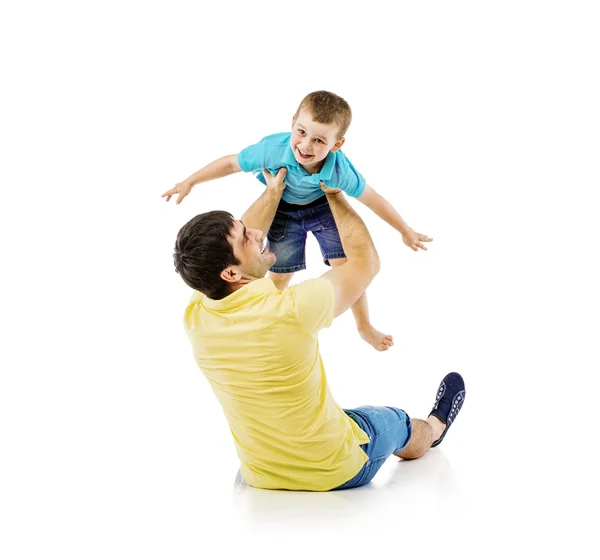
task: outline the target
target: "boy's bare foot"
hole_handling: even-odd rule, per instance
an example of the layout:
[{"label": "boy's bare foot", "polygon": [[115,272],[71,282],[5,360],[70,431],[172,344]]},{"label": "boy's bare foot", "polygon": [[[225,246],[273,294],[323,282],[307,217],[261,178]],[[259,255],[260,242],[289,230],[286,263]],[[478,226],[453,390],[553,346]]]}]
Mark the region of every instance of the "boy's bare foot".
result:
[{"label": "boy's bare foot", "polygon": [[393,344],[393,338],[391,335],[387,335],[375,329],[372,325],[370,325],[358,329],[360,335],[363,339],[374,347],[377,351],[387,351]]}]

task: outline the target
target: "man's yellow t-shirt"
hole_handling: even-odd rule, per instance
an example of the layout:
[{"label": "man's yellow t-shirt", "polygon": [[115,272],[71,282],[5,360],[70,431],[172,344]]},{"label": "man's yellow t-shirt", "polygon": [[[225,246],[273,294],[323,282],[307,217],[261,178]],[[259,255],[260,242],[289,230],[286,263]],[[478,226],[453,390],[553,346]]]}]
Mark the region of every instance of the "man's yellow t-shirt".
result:
[{"label": "man's yellow t-shirt", "polygon": [[253,281],[221,300],[213,300],[195,291],[185,313],[185,327],[192,344],[196,360],[221,404],[234,439],[244,479],[252,486],[271,489],[309,490],[322,491],[337,487],[355,476],[369,458],[359,446],[370,441],[368,437],[334,400],[329,390],[318,347],[317,332],[333,321],[334,293],[332,284],[324,278],[312,279],[280,291],[267,278]]}]

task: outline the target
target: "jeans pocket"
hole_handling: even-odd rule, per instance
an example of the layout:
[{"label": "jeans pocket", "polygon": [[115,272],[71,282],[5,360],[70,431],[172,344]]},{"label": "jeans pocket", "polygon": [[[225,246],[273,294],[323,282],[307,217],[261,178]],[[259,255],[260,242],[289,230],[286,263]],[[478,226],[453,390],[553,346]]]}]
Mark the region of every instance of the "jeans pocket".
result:
[{"label": "jeans pocket", "polygon": [[325,231],[338,229],[337,228],[335,221],[332,214],[326,214],[318,217],[317,219],[324,232]]},{"label": "jeans pocket", "polygon": [[274,218],[271,226],[267,235],[268,239],[275,242],[281,241],[286,235],[289,218],[288,216],[280,212],[277,212]]},{"label": "jeans pocket", "polygon": [[323,230],[329,230],[337,228],[331,209],[327,201],[325,201],[323,205],[315,212],[314,216]]}]

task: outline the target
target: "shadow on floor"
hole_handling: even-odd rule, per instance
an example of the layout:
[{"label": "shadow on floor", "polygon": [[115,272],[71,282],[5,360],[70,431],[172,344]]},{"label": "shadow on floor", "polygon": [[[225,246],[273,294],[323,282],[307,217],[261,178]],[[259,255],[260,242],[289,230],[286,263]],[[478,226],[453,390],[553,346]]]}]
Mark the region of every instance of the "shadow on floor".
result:
[{"label": "shadow on floor", "polygon": [[448,460],[442,451],[434,451],[416,461],[407,461],[390,458],[369,485],[353,489],[330,492],[308,492],[264,490],[251,487],[243,480],[239,472],[235,482],[233,495],[235,508],[246,522],[263,527],[303,523],[307,525],[320,524],[326,520],[328,526],[358,521],[375,521],[390,512],[396,520],[404,515],[413,515],[450,507],[457,513],[464,506],[460,484]]}]

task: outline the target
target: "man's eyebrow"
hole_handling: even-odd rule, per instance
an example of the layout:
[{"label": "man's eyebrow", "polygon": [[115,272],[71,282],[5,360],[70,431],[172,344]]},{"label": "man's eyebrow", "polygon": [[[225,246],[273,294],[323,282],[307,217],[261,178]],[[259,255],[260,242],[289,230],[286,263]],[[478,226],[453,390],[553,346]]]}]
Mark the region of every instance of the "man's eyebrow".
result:
[{"label": "man's eyebrow", "polygon": [[243,241],[244,243],[247,239],[246,232],[247,232],[246,227],[242,221],[240,219],[240,223],[242,223],[243,229]]}]

